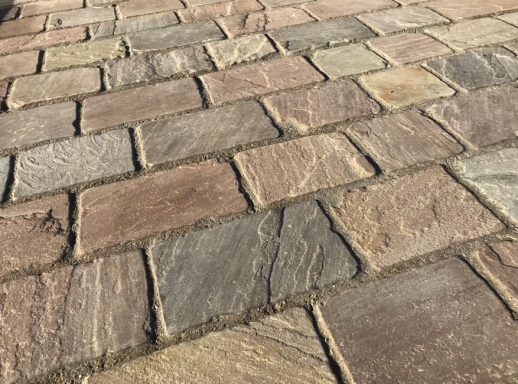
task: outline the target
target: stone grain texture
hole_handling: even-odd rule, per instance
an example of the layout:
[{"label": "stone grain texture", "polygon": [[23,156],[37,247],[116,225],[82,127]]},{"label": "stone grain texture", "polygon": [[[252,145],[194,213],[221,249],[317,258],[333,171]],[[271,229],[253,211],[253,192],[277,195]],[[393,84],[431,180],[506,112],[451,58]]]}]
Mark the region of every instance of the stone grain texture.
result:
[{"label": "stone grain texture", "polygon": [[218,67],[219,68],[223,68],[245,62],[258,60],[266,56],[278,52],[266,37],[266,36],[258,34],[235,39],[223,40],[224,41],[213,42],[206,45],[208,53],[209,53]]},{"label": "stone grain texture", "polygon": [[0,157],[0,202],[3,202],[3,198],[7,185],[8,178],[10,166],[10,161],[8,157]]},{"label": "stone grain texture", "polygon": [[502,284],[506,291],[516,300],[518,300],[518,243],[515,241],[503,241],[487,247],[475,253],[475,257],[477,257],[487,271]]},{"label": "stone grain texture", "polygon": [[321,86],[311,89],[298,90],[268,97],[264,101],[265,105],[278,121],[296,128],[300,133],[308,133],[323,125],[345,121],[367,115],[379,113],[381,109],[379,105],[371,99],[351,80],[345,80],[334,82],[328,82]]},{"label": "stone grain texture", "polygon": [[174,12],[166,12],[155,14],[138,16],[127,19],[122,19],[109,21],[96,24],[90,27],[92,39],[96,39],[104,37],[119,35],[125,33],[138,32],[178,24],[178,18]]},{"label": "stone grain texture", "polygon": [[262,2],[271,7],[276,7],[292,5],[304,3],[308,2],[313,0],[262,0],[264,1]]},{"label": "stone grain texture", "polygon": [[428,61],[426,65],[437,73],[464,88],[469,90],[512,82],[518,79],[518,58],[511,52],[503,48],[497,47],[471,51],[467,53],[436,60]]},{"label": "stone grain texture", "polygon": [[[499,16],[499,19],[506,21],[506,22],[515,26],[518,27],[518,12],[514,12],[516,13],[506,14]],[[516,8],[518,8],[518,5],[516,5]]]},{"label": "stone grain texture", "polygon": [[117,130],[98,135],[91,135],[53,143],[31,149],[19,155],[16,171],[17,181],[15,188],[14,197],[18,198],[71,186],[81,183],[93,181],[102,178],[117,175],[134,170],[132,147],[128,130]]},{"label": "stone grain texture", "polygon": [[177,12],[182,21],[187,22],[192,22],[218,18],[232,15],[240,13],[244,13],[262,10],[263,6],[259,4],[256,0],[234,0],[230,1],[225,1],[193,8],[182,9]]},{"label": "stone grain texture", "polygon": [[469,159],[458,161],[455,165],[455,169],[461,179],[471,187],[481,193],[500,210],[506,214],[512,222],[518,225],[518,148],[509,148],[485,154]]},{"label": "stone grain texture", "polygon": [[60,367],[99,357],[108,352],[114,352],[146,342],[149,314],[146,279],[143,258],[140,253],[135,252],[113,256],[98,260],[92,264],[85,264],[74,267],[70,266],[39,275],[26,277],[0,285],[0,324],[16,324],[16,327],[2,326],[0,330],[0,379],[4,382],[23,382]]},{"label": "stone grain texture", "polygon": [[451,383],[466,384],[480,384],[504,382],[518,372],[518,344],[514,342],[518,329],[518,324],[488,286],[463,262],[456,258],[400,274],[394,277],[330,299],[323,309],[323,315],[329,326],[356,382],[368,384],[424,383],[435,384]]},{"label": "stone grain texture", "polygon": [[461,19],[485,15],[518,9],[518,3],[514,0],[457,0],[453,1],[447,0],[434,0],[426,2],[426,6],[431,8],[452,19],[458,20]]},{"label": "stone grain texture", "polygon": [[31,51],[33,52],[28,52],[16,54],[5,56],[0,57],[0,80],[16,76],[25,75],[31,74],[36,72],[38,64],[39,56],[39,51]]},{"label": "stone grain texture", "polygon": [[0,23],[0,38],[5,38],[22,35],[41,32],[45,29],[44,28],[46,17],[40,17],[30,18],[14,20]]},{"label": "stone grain texture", "polygon": [[61,11],[73,9],[82,8],[85,3],[81,0],[45,0],[26,4],[22,8],[21,16],[24,17],[32,16],[42,14],[46,14]]},{"label": "stone grain texture", "polygon": [[518,95],[518,88],[501,88],[484,93],[471,95],[446,101],[433,106],[428,109],[433,116],[448,127],[457,132],[468,141],[479,147],[494,144],[509,139],[518,137],[518,106],[516,102]]},{"label": "stone grain texture", "polygon": [[389,267],[435,251],[439,251],[451,245],[503,230],[504,226],[499,220],[441,168],[437,166],[413,175],[406,176],[364,189],[345,193],[341,204],[337,205],[334,210],[344,229],[350,237],[367,256],[374,266],[380,268]]},{"label": "stone grain texture", "polygon": [[65,11],[54,13],[49,16],[48,26],[49,30],[82,25],[111,20],[115,19],[114,9],[111,7],[89,7],[73,10]]},{"label": "stone grain texture", "polygon": [[342,0],[317,0],[319,1],[309,3],[304,5],[304,8],[308,10],[313,14],[314,14],[321,19],[325,19],[355,14],[364,12],[393,7],[395,7],[399,4],[391,0],[350,0],[346,2]]},{"label": "stone grain texture", "polygon": [[59,44],[72,43],[81,41],[87,39],[87,33],[86,28],[77,27],[79,28],[71,28],[64,30],[51,31],[34,35],[19,36],[0,40],[0,54],[43,48]]},{"label": "stone grain texture", "polygon": [[87,384],[120,384],[131,382],[146,384],[166,383],[233,384],[251,383],[258,384],[280,383],[289,384],[334,384],[336,381],[331,371],[325,354],[309,317],[303,309],[294,309],[259,322],[251,323],[249,327],[241,326],[211,334],[201,339],[181,344],[156,353],[148,357],[135,360],[114,370],[94,375],[88,379]]},{"label": "stone grain texture", "polygon": [[201,164],[181,166],[173,170],[160,172],[135,179],[102,186],[88,190],[82,194],[81,247],[85,252],[141,238],[165,231],[191,225],[202,219],[225,216],[247,210],[247,202],[239,191],[235,174],[229,164],[221,164],[215,161],[209,161]]},{"label": "stone grain texture", "polygon": [[374,159],[377,164],[384,170],[391,171],[423,162],[440,159],[462,152],[463,148],[458,142],[433,121],[414,111],[402,113],[355,124],[350,129],[352,135],[367,151]]},{"label": "stone grain texture", "polygon": [[[286,199],[366,178],[374,175],[375,171],[370,164],[341,133],[312,136],[243,152],[235,156],[235,160],[244,178],[250,187],[253,198],[256,203],[263,206]],[[283,180],[282,184],[277,182]]]},{"label": "stone grain texture", "polygon": [[119,7],[121,13],[124,18],[141,15],[143,14],[164,12],[178,10],[184,8],[184,6],[180,0],[130,0],[132,1],[127,1],[120,4]]},{"label": "stone grain texture", "polygon": [[267,139],[278,137],[279,133],[270,120],[266,115],[260,105],[254,102],[246,102],[216,109],[184,115],[167,120],[161,120],[148,123],[142,126],[142,138],[147,164],[149,166],[211,152]]}]

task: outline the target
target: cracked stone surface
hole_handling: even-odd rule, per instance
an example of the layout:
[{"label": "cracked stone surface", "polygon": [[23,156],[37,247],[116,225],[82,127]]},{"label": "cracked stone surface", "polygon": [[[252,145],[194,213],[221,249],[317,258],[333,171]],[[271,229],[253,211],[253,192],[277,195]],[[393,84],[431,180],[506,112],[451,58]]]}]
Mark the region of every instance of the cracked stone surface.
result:
[{"label": "cracked stone surface", "polygon": [[166,12],[162,13],[138,16],[126,19],[112,20],[96,24],[90,27],[92,39],[97,39],[105,37],[114,36],[126,33],[144,31],[156,28],[164,27],[176,24],[179,22],[178,18],[174,12]]},{"label": "cracked stone surface", "polygon": [[223,68],[245,62],[258,60],[277,51],[270,42],[264,35],[252,35],[232,40],[226,40],[207,44],[207,50],[219,68]]}]

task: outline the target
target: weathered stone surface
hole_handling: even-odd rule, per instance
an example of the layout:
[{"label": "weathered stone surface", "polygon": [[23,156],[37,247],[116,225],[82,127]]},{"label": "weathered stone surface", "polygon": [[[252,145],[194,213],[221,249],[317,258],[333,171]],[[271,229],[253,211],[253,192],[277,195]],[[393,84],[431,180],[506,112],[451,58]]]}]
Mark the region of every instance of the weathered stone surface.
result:
[{"label": "weathered stone surface", "polygon": [[0,38],[6,38],[15,36],[28,34],[42,32],[44,28],[46,17],[42,16],[41,17],[27,18],[9,21],[0,23]]},{"label": "weathered stone surface", "polygon": [[48,27],[49,30],[94,23],[106,21],[115,19],[114,9],[111,7],[90,7],[53,13],[49,16]]},{"label": "weathered stone surface", "polygon": [[449,383],[478,384],[495,383],[518,373],[518,344],[511,341],[516,339],[518,324],[488,286],[464,263],[456,258],[399,274],[393,277],[330,299],[323,309],[323,316],[328,323],[355,380],[360,383],[421,383],[438,384]]},{"label": "weathered stone surface", "polygon": [[372,40],[368,43],[371,47],[385,56],[391,61],[397,64],[404,64],[422,60],[436,56],[445,55],[453,52],[445,45],[424,34],[418,33],[404,33],[393,36],[385,37]]},{"label": "weathered stone surface", "polygon": [[11,91],[9,101],[12,108],[17,108],[30,103],[68,97],[85,93],[99,91],[101,87],[101,77],[99,69],[95,68],[77,68],[64,71],[43,74],[20,78],[15,81]]},{"label": "weathered stone surface", "polygon": [[140,15],[152,13],[157,13],[161,12],[172,11],[184,8],[184,6],[180,0],[132,0],[130,1],[122,2],[119,7],[121,13],[124,18]]},{"label": "weathered stone surface", "polygon": [[137,359],[116,369],[91,376],[88,380],[87,384],[123,384],[129,382],[136,382],[144,384],[155,384],[161,382],[170,382],[172,378],[180,383],[219,384],[239,384],[248,383],[265,384],[272,383],[295,384],[332,384],[337,383],[330,369],[328,361],[310,319],[303,309],[295,309],[246,326],[241,326],[208,335],[201,339],[177,345],[144,358]]},{"label": "weathered stone surface", "polygon": [[335,208],[335,212],[349,235],[365,253],[376,268],[389,267],[425,254],[443,249],[453,244],[462,242],[502,230],[504,226],[499,220],[441,168],[436,167],[414,174],[345,194],[342,203]]},{"label": "weathered stone surface", "polygon": [[45,70],[51,70],[94,63],[103,60],[121,58],[125,56],[126,49],[121,39],[106,39],[101,41],[50,48],[46,50],[45,57]]},{"label": "weathered stone surface", "polygon": [[105,22],[99,23],[90,27],[92,39],[102,38],[103,37],[119,35],[125,33],[136,32],[173,25],[178,23],[178,18],[174,12],[165,12],[162,13],[138,16],[127,19],[114,20]]},{"label": "weathered stone surface", "polygon": [[84,103],[82,128],[87,131],[92,131],[118,125],[127,122],[150,118],[156,116],[198,108],[202,106],[202,101],[195,81],[191,78],[161,83],[154,85],[132,89],[120,92],[107,94],[89,98]]},{"label": "weathered stone surface", "polygon": [[302,133],[306,133],[324,125],[344,121],[366,115],[379,113],[381,109],[379,105],[371,99],[351,80],[345,80],[334,82],[328,82],[319,87],[308,90],[297,90],[265,98],[264,103],[277,120],[294,127]]},{"label": "weathered stone surface", "polygon": [[14,194],[17,198],[49,191],[106,177],[120,174],[134,170],[132,148],[128,130],[118,130],[98,135],[91,135],[53,143],[31,149],[20,154],[17,166],[17,181]]},{"label": "weathered stone surface", "polygon": [[213,42],[206,45],[207,50],[216,64],[220,69],[241,63],[260,59],[277,51],[265,36],[260,34],[258,35],[252,35],[239,38]]},{"label": "weathered stone surface", "polygon": [[73,9],[82,8],[84,4],[84,0],[45,0],[27,4],[22,7],[21,17],[25,17],[55,12]]},{"label": "weathered stone surface", "polygon": [[307,24],[293,27],[277,31],[271,33],[272,38],[287,51],[294,52],[312,48],[322,47],[348,41],[375,36],[371,30],[354,18],[341,19]]},{"label": "weathered stone surface", "polygon": [[342,77],[367,72],[373,70],[386,68],[385,61],[380,57],[368,49],[362,44],[354,44],[325,50],[317,51],[313,57],[313,62],[333,80]]},{"label": "weathered stone surface", "polygon": [[174,75],[186,73],[191,75],[201,71],[207,71],[213,69],[211,61],[202,47],[197,46],[178,49],[168,52],[160,52],[137,56],[108,63],[108,72],[107,76],[109,87],[113,88],[129,84],[159,79],[169,78]]},{"label": "weathered stone surface", "polygon": [[185,22],[191,22],[212,19],[219,17],[229,16],[233,14],[250,12],[262,10],[263,6],[259,4],[256,0],[230,0],[232,1],[227,1],[204,5],[199,7],[183,9],[178,11],[179,17]]},{"label": "weathered stone surface", "polygon": [[261,95],[284,89],[292,88],[324,80],[323,76],[304,59],[301,57],[288,57],[255,64],[225,71],[213,73],[201,76],[201,78],[207,87],[211,98],[215,104],[219,104],[230,101],[234,101],[252,96]]},{"label": "weathered stone surface", "polygon": [[220,2],[223,0],[185,0],[188,6],[192,7],[201,6]]},{"label": "weathered stone surface", "polygon": [[149,235],[193,224],[204,218],[223,216],[247,210],[247,202],[239,191],[235,174],[229,164],[221,164],[215,161],[210,161],[201,164],[184,166],[131,180],[90,189],[82,194],[81,247],[86,252],[128,241],[143,238]]},{"label": "weathered stone surface", "polygon": [[76,42],[87,39],[87,33],[86,28],[71,28],[64,30],[51,31],[34,35],[19,36],[0,40],[0,52],[1,54],[34,49],[43,48],[54,45]]},{"label": "weathered stone surface", "polygon": [[479,88],[511,82],[518,79],[518,58],[511,52],[506,49],[499,47],[492,47],[468,52],[460,55],[452,56],[442,59],[438,59],[427,62],[427,66],[448,79],[464,88],[471,90]]},{"label": "weathered stone surface", "polygon": [[494,44],[504,42],[518,38],[518,29],[511,26],[498,19],[490,18],[482,18],[445,26],[439,26],[426,29],[427,32],[449,45],[462,50],[468,48]]},{"label": "weathered stone surface", "polygon": [[108,352],[115,352],[147,341],[146,331],[149,317],[149,312],[145,269],[142,255],[138,251],[100,259],[91,264],[66,267],[37,276],[29,276],[0,285],[0,323],[17,325],[13,327],[0,327],[0,360],[2,364],[0,378],[4,382],[22,382],[68,364],[72,364],[99,357]]},{"label": "weathered stone surface", "polygon": [[518,89],[512,87],[493,90],[486,93],[469,95],[465,97],[449,100],[433,106],[429,108],[429,112],[437,119],[450,128],[456,131],[471,143],[477,146],[484,146],[497,143],[501,141],[518,137],[518,106],[515,101],[518,97]]},{"label": "weathered stone surface", "polygon": [[426,2],[426,6],[436,10],[447,17],[458,20],[459,19],[481,16],[489,14],[518,9],[518,3],[514,0],[456,0],[453,2],[449,0],[434,0]]},{"label": "weathered stone surface", "polygon": [[513,42],[506,44],[506,47],[512,51],[516,54],[518,55],[518,41],[514,41],[516,42]]},{"label": "weathered stone surface", "polygon": [[354,124],[351,128],[351,133],[364,147],[382,169],[390,171],[423,162],[439,159],[462,152],[463,148],[455,139],[443,130],[439,125],[415,111],[411,111]]},{"label": "weathered stone surface", "polygon": [[2,245],[0,249],[0,261],[2,265],[0,272],[0,279],[14,272],[32,269],[51,264],[61,259],[67,250],[67,239],[69,232],[69,204],[67,195],[60,195],[27,203],[19,204],[6,208],[0,208],[0,241]]},{"label": "weathered stone surface", "polygon": [[376,98],[393,108],[401,108],[412,104],[416,104],[442,97],[452,96],[456,92],[429,72],[419,67],[405,67],[363,76],[361,79],[363,83],[372,93]]},{"label": "weathered stone surface", "polygon": [[142,126],[142,139],[147,165],[153,165],[211,152],[266,139],[278,137],[279,133],[270,120],[265,114],[260,105],[254,102],[245,102],[207,111],[203,111],[185,115],[166,120],[153,121]]},{"label": "weathered stone surface", "polygon": [[23,75],[31,74],[36,72],[38,64],[39,58],[39,51],[31,51],[33,52],[28,52],[10,55],[8,56],[0,56],[0,80],[16,76]]},{"label": "weathered stone surface", "polygon": [[516,299],[518,299],[518,243],[515,241],[503,241],[487,247],[477,252],[476,251],[476,256],[480,261],[486,270],[503,285],[510,294]]},{"label": "weathered stone surface", "polygon": [[[499,19],[506,21],[506,22],[515,26],[518,27],[518,12],[514,12],[516,13],[507,14],[499,16]],[[514,6],[517,8],[518,8],[518,4]]]},{"label": "weathered stone surface", "polygon": [[76,104],[72,102],[64,103],[45,106],[24,111],[16,111],[8,113],[0,114],[0,149],[7,149],[19,146],[34,144],[41,141],[70,136],[74,134],[75,129],[73,124],[76,118]]},{"label": "weathered stone surface", "polygon": [[[261,205],[267,205],[285,199],[351,182],[374,175],[374,170],[368,162],[352,145],[345,136],[339,133],[312,136],[242,152],[235,156],[235,160],[244,178],[249,185],[255,202]],[[278,180],[284,180],[280,184]]]},{"label": "weathered stone surface", "polygon": [[488,200],[494,204],[510,218],[514,222],[518,224],[518,148],[507,148],[497,151],[488,153],[469,159],[467,159],[456,162],[456,170],[462,180],[485,196]]},{"label": "weathered stone surface", "polygon": [[207,22],[177,25],[169,27],[138,32],[128,34],[132,51],[136,52],[156,50],[183,46],[186,45],[198,44],[223,39],[224,35],[218,27],[212,20]]},{"label": "weathered stone surface", "polygon": [[8,157],[0,157],[0,202],[3,201],[3,196],[6,189],[6,185],[7,183],[10,165],[10,161]]},{"label": "weathered stone surface", "polygon": [[309,2],[314,0],[264,0],[263,2],[267,5],[271,7],[275,7],[286,6],[291,5],[304,3]]},{"label": "weathered stone surface", "polygon": [[303,6],[321,19],[325,19],[349,15],[391,7],[395,7],[399,4],[391,0],[350,0],[344,3],[344,0],[319,0],[319,1],[308,3]]}]

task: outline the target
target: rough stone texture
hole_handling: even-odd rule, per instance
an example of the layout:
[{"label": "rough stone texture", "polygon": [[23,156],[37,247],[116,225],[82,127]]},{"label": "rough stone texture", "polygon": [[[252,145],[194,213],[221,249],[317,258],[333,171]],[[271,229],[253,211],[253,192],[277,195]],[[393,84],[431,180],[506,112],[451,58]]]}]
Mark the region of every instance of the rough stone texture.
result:
[{"label": "rough stone texture", "polygon": [[94,23],[106,21],[115,19],[114,9],[111,7],[90,7],[54,13],[49,16],[48,27],[49,30]]},{"label": "rough stone texture", "polygon": [[402,8],[390,9],[385,11],[369,13],[359,16],[361,20],[382,34],[387,34],[403,30],[422,27],[434,24],[448,23],[448,20],[436,13],[426,8],[420,7],[408,7],[406,8]]},{"label": "rough stone texture", "polygon": [[28,52],[10,55],[8,56],[0,56],[0,80],[16,76],[22,75],[26,75],[31,74],[36,72],[38,64],[39,58],[39,51],[31,51],[33,52]]},{"label": "rough stone texture", "polygon": [[234,101],[252,96],[261,95],[284,89],[292,88],[324,80],[324,77],[305,60],[301,57],[288,57],[250,65],[230,70],[208,74],[201,77],[202,80],[206,85],[212,100],[215,104],[219,104],[230,101]]},{"label": "rough stone texture", "polygon": [[374,97],[393,108],[401,108],[412,104],[416,104],[442,97],[452,96],[456,92],[443,82],[427,71],[419,67],[405,67],[363,76],[361,79],[363,83],[372,93]]},{"label": "rough stone texture", "polygon": [[8,174],[9,176],[10,161],[8,157],[0,157],[0,202],[4,201],[3,200],[3,196],[5,192],[7,186]]},{"label": "rough stone texture", "polygon": [[[244,178],[249,185],[255,202],[262,205],[267,205],[285,199],[351,182],[374,175],[374,170],[368,162],[351,144],[344,135],[337,133],[325,135],[312,136],[243,152],[235,156],[235,160]],[[278,180],[284,180],[280,184]]]},{"label": "rough stone texture", "polygon": [[254,102],[245,102],[207,111],[203,111],[177,117],[167,120],[161,120],[148,123],[142,126],[142,139],[147,165],[153,165],[220,150],[271,138],[277,137],[279,133],[270,120],[265,114],[260,105]]},{"label": "rough stone texture", "polygon": [[149,356],[132,361],[114,370],[93,375],[88,379],[87,384],[123,384],[129,382],[136,382],[144,384],[151,384],[171,382],[171,378],[179,383],[220,384],[241,384],[245,383],[264,384],[274,383],[293,384],[332,384],[337,383],[330,369],[328,361],[310,319],[303,309],[294,309],[248,326],[241,326],[208,335],[201,339],[177,345]]},{"label": "rough stone texture", "polygon": [[379,113],[381,109],[379,105],[371,99],[351,80],[345,80],[334,82],[329,82],[319,87],[308,90],[297,90],[269,97],[264,100],[264,104],[279,121],[294,127],[302,133],[313,131],[320,126],[344,121],[362,116]]},{"label": "rough stone texture", "polygon": [[427,62],[427,66],[446,78],[464,88],[471,90],[479,88],[511,82],[518,79],[518,58],[511,52],[506,49],[499,47],[494,47],[468,52],[460,55],[452,56],[442,59],[438,59]]},{"label": "rough stone texture", "polygon": [[508,292],[516,299],[518,299],[518,243],[515,241],[503,241],[487,247],[477,252],[476,251],[476,256],[480,261],[486,270],[503,285]]},{"label": "rough stone texture", "polygon": [[263,35],[252,35],[239,38],[220,41],[209,43],[206,47],[208,52],[211,56],[219,69],[241,63],[260,59],[266,56],[277,52],[276,50],[267,38]]},{"label": "rough stone texture", "polygon": [[286,6],[291,5],[304,3],[309,2],[314,0],[263,0],[263,3],[271,7],[275,7]]},{"label": "rough stone texture", "polygon": [[199,23],[176,25],[171,27],[149,30],[127,34],[129,39],[132,51],[137,52],[155,50],[178,47],[186,45],[198,44],[223,39],[224,35],[218,27],[213,21]]},{"label": "rough stone texture", "polygon": [[456,171],[464,182],[484,195],[491,202],[497,206],[499,210],[503,211],[514,223],[518,224],[518,148],[507,148],[494,152],[487,153],[470,159],[461,160],[456,163]]},{"label": "rough stone texture", "polygon": [[[499,19],[506,21],[506,22],[515,26],[518,27],[518,12],[514,12],[516,13],[507,14],[499,16]],[[517,8],[518,8],[518,4],[514,6]]]},{"label": "rough stone texture", "polygon": [[53,31],[32,35],[21,36],[0,40],[0,54],[10,53],[12,52],[43,48],[58,44],[72,43],[84,40],[87,38],[87,33],[86,28],[68,28],[70,29]]},{"label": "rough stone texture", "polygon": [[118,125],[127,122],[150,118],[155,116],[198,108],[202,106],[202,101],[195,81],[191,78],[161,83],[154,85],[89,98],[84,103],[82,128],[87,131],[92,131]]},{"label": "rough stone texture", "polygon": [[426,2],[426,6],[436,10],[447,17],[457,20],[459,19],[468,18],[517,9],[518,9],[518,3],[514,0],[455,0],[454,2],[449,0],[434,0]]},{"label": "rough stone texture", "polygon": [[513,42],[506,44],[506,47],[511,50],[516,54],[518,55],[518,41],[514,41],[516,42]]},{"label": "rough stone texture", "polygon": [[6,38],[15,36],[41,32],[45,29],[44,28],[46,17],[42,16],[43,17],[38,17],[22,19],[14,20],[0,23],[0,38]]},{"label": "rough stone texture", "polygon": [[134,170],[132,148],[129,134],[127,130],[119,130],[97,135],[91,135],[53,143],[31,149],[20,154],[16,172],[17,180],[14,194],[16,198],[45,192],[127,172]]},{"label": "rough stone texture", "polygon": [[472,94],[465,97],[449,100],[436,105],[429,108],[429,112],[436,118],[451,129],[455,130],[467,140],[477,146],[484,146],[497,143],[501,141],[518,137],[518,106],[516,102],[518,95],[518,89],[512,87],[492,90],[486,93],[478,94]]},{"label": "rough stone texture", "polygon": [[371,30],[354,18],[348,18],[344,19],[334,20],[307,24],[272,32],[271,35],[274,40],[286,50],[293,52],[314,48],[327,46],[350,41],[356,39],[361,39],[374,36]]},{"label": "rough stone texture", "polygon": [[344,76],[348,76],[378,69],[382,69],[386,67],[384,60],[361,44],[356,44],[318,51],[313,55],[313,62],[333,80]]},{"label": "rough stone texture", "polygon": [[396,276],[330,299],[323,309],[323,316],[328,323],[352,374],[357,382],[373,384],[418,383],[441,384],[446,383],[481,384],[501,382],[518,372],[518,344],[513,342],[518,331],[518,323],[512,320],[509,312],[484,282],[464,263],[456,258],[400,274]]},{"label": "rough stone texture", "polygon": [[221,164],[215,161],[209,161],[202,164],[182,166],[173,170],[160,172],[130,180],[91,189],[82,194],[81,247],[85,252],[148,236],[157,233],[193,224],[201,219],[228,215],[246,210],[247,202],[239,191],[235,174],[229,164]]},{"label": "rough stone texture", "polygon": [[101,41],[95,42],[50,48],[46,50],[45,59],[45,70],[51,70],[94,63],[103,60],[121,58],[125,56],[125,46],[121,39],[107,39]]},{"label": "rough stone texture", "polygon": [[120,4],[119,7],[121,13],[124,18],[145,14],[162,12],[169,11],[185,8],[180,0],[130,0],[132,1],[127,1]]},{"label": "rough stone texture", "polygon": [[318,1],[309,3],[304,5],[304,8],[317,16],[321,19],[325,19],[355,14],[358,13],[397,6],[398,4],[391,0],[348,0],[345,4],[343,0],[320,0]]},{"label": "rough stone texture", "polygon": [[114,20],[97,24],[90,27],[92,39],[95,39],[109,36],[113,36],[125,33],[145,31],[151,29],[163,27],[178,23],[178,18],[174,12],[165,12],[163,13],[139,16],[138,16],[127,19]]},{"label": "rough stone texture", "polygon": [[259,4],[256,0],[233,0],[212,4],[208,4],[200,7],[183,9],[178,11],[179,17],[185,22],[191,22],[204,20],[233,15],[239,13],[258,11],[263,9],[263,6]]},{"label": "rough stone texture", "polygon": [[484,18],[482,19],[472,20],[451,25],[433,27],[426,29],[426,31],[445,43],[458,49],[464,50],[468,48],[494,44],[504,42],[518,38],[518,28],[513,27],[499,20],[491,18]]},{"label": "rough stone texture", "polygon": [[60,195],[27,203],[19,204],[6,208],[0,208],[0,242],[2,246],[0,250],[0,261],[2,265],[0,272],[0,278],[3,278],[14,272],[32,269],[51,264],[61,259],[67,250],[67,239],[69,232],[69,204],[67,195]]},{"label": "rough stone texture", "polygon": [[436,56],[451,54],[452,50],[445,45],[424,34],[418,33],[405,33],[394,36],[384,37],[372,40],[368,43],[372,48],[382,54],[395,64],[404,64],[418,61],[430,58]]},{"label": "rough stone texture", "polygon": [[75,129],[73,124],[76,118],[76,104],[72,102],[64,103],[45,106],[24,111],[16,111],[8,113],[0,114],[0,149],[8,149],[20,146],[29,145],[42,141],[71,136],[74,134]]},{"label": "rough stone texture", "polygon": [[451,245],[480,237],[504,229],[503,224],[439,166],[414,174],[345,194],[341,204],[335,207],[335,211],[345,230],[369,258],[374,266],[384,268],[436,251],[441,250]]},{"label": "rough stone texture", "polygon": [[46,0],[44,1],[40,1],[27,4],[22,7],[21,17],[25,17],[67,10],[79,8],[82,8],[84,4],[84,0]]},{"label": "rough stone texture", "polygon": [[101,77],[99,69],[95,68],[77,68],[64,71],[43,74],[16,79],[10,94],[9,102],[12,108],[17,108],[30,103],[41,101],[45,101],[98,91],[101,89]]},{"label": "rough stone texture", "polygon": [[444,158],[462,152],[464,148],[452,137],[433,121],[414,111],[402,113],[355,124],[351,128],[351,133],[362,145],[382,169],[390,171],[424,162]]},{"label": "rough stone texture", "polygon": [[143,258],[140,253],[134,252],[101,259],[91,264],[85,264],[74,267],[70,266],[36,276],[29,276],[0,285],[0,324],[16,324],[16,327],[0,327],[0,360],[2,368],[0,375],[1,382],[22,382],[68,364],[72,364],[99,357],[108,352],[114,352],[146,342],[146,331],[149,315],[146,277]]}]

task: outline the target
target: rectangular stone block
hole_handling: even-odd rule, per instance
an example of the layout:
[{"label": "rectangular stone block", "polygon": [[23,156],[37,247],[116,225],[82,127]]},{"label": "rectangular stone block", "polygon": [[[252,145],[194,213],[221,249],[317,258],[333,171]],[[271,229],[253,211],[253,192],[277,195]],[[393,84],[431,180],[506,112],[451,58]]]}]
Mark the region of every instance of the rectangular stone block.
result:
[{"label": "rectangular stone block", "polygon": [[27,18],[9,21],[4,22],[0,23],[0,39],[16,36],[42,32],[44,29],[46,17],[44,16],[39,16],[41,17]]},{"label": "rectangular stone block", "polygon": [[137,32],[173,25],[179,22],[175,12],[165,12],[162,13],[138,16],[127,19],[123,19],[115,20],[99,23],[90,27],[92,39],[96,39],[109,36],[114,36],[126,33]]},{"label": "rectangular stone block", "polygon": [[86,252],[146,237],[158,233],[191,225],[202,219],[220,217],[247,210],[247,202],[239,191],[235,173],[228,164],[220,164],[214,160],[200,164],[182,166],[172,170],[160,172],[130,180],[90,189],[82,194],[81,240],[81,249]]},{"label": "rectangular stone block", "polygon": [[202,111],[176,117],[171,119],[154,121],[141,126],[142,138],[146,160],[148,166],[159,164],[166,162],[203,154],[263,140],[278,137],[279,133],[258,103],[252,102],[245,102],[207,111]]},{"label": "rectangular stone block", "polygon": [[24,51],[49,47],[54,45],[78,42],[87,39],[87,33],[86,28],[79,27],[77,28],[71,28],[64,30],[59,30],[42,33],[34,35],[19,36],[0,40],[0,54],[10,53],[20,51]]},{"label": "rectangular stone block", "polygon": [[199,7],[183,9],[178,11],[179,16],[183,22],[191,22],[214,19],[241,13],[245,13],[262,10],[263,6],[256,1],[258,0],[230,0],[232,1],[227,1],[204,5]]},{"label": "rectangular stone block", "polygon": [[291,198],[348,183],[375,175],[375,171],[369,163],[352,145],[345,136],[339,133],[312,136],[241,152],[235,156],[235,161],[242,175],[249,187],[254,200],[258,204],[264,206],[286,199]]},{"label": "rectangular stone block", "polygon": [[67,10],[82,8],[84,4],[84,0],[45,0],[26,4],[22,8],[21,16],[25,17]]},{"label": "rectangular stone block", "polygon": [[16,76],[32,74],[36,72],[37,70],[39,59],[39,51],[31,51],[33,52],[28,52],[10,55],[8,56],[0,56],[0,80]]},{"label": "rectangular stone block", "polygon": [[434,0],[426,2],[426,6],[433,9],[450,18],[457,20],[507,11],[518,9],[518,2],[515,0],[456,0],[453,2],[449,0]]},{"label": "rectangular stone block", "polygon": [[79,9],[59,12],[53,13],[49,16],[48,27],[49,30],[96,23],[115,19],[114,9],[111,7],[88,7]]},{"label": "rectangular stone block", "polygon": [[326,19],[355,14],[364,12],[393,7],[398,7],[397,3],[391,0],[348,0],[345,4],[343,0],[320,0],[303,5],[305,6],[303,7],[322,19]]},{"label": "rectangular stone block", "polygon": [[124,18],[146,14],[164,12],[168,11],[172,11],[184,8],[184,6],[180,0],[132,0],[121,3],[118,7],[121,13]]}]

